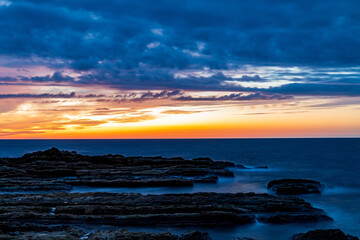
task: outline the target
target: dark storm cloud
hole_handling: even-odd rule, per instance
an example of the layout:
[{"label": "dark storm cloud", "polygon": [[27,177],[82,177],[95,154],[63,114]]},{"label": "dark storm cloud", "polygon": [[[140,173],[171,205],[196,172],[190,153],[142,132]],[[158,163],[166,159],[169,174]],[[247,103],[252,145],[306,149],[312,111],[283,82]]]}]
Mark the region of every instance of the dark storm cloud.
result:
[{"label": "dark storm cloud", "polygon": [[159,92],[153,92],[151,91],[139,93],[136,92],[112,96],[110,95],[108,96],[104,94],[94,94],[78,95],[74,92],[68,93],[62,93],[62,92],[54,94],[53,93],[49,93],[33,94],[29,93],[9,94],[0,94],[0,99],[9,98],[107,98],[111,100],[122,101],[139,101],[159,99],[167,99],[171,98],[175,96],[182,95],[182,92],[179,90],[168,91],[164,90]]},{"label": "dark storm cloud", "polygon": [[266,94],[259,92],[251,94],[245,95],[241,93],[235,93],[227,95],[219,96],[196,97],[188,96],[183,96],[176,98],[175,99],[175,100],[188,101],[240,101],[261,100],[281,100],[292,99],[293,97],[288,95],[274,94]]},{"label": "dark storm cloud", "polygon": [[53,94],[49,93],[37,94],[24,93],[16,94],[0,94],[0,99],[3,98],[74,98],[75,96],[75,92],[73,92],[68,94],[64,93]]},{"label": "dark storm cloud", "polygon": [[85,84],[89,83],[109,85],[115,88],[136,89],[155,89],[159,88],[174,89],[208,90],[223,90],[227,89],[220,85],[223,81],[231,78],[226,77],[221,73],[219,73],[209,77],[204,77],[188,76],[181,78],[174,76],[174,71],[171,69],[140,69],[123,71],[116,69],[110,69],[107,71],[102,71],[102,70],[95,72],[83,74],[76,83],[81,84]]},{"label": "dark storm cloud", "polygon": [[291,83],[280,86],[267,89],[252,87],[246,87],[239,85],[223,84],[225,80],[245,82],[268,82],[269,80],[262,78],[257,75],[253,76],[244,75],[239,78],[226,77],[221,73],[208,77],[201,77],[189,76],[182,78],[177,78],[168,71],[152,70],[147,71],[133,72],[120,72],[115,75],[92,75],[83,77],[76,83],[91,83],[108,84],[115,88],[122,88],[133,89],[136,87],[139,89],[155,89],[161,87],[163,88],[174,89],[214,91],[240,91],[249,92],[260,91],[272,94],[276,93],[288,95],[301,95],[336,96],[360,96],[360,74],[359,78],[345,79],[342,78],[337,80],[329,81],[328,78],[324,79],[314,79],[310,78],[304,79],[293,78],[293,82],[303,81],[300,83]]},{"label": "dark storm cloud", "polygon": [[94,94],[80,95],[76,95],[76,93],[74,92],[69,93],[65,93],[59,92],[61,93],[52,94],[54,93],[47,93],[35,94],[29,93],[9,94],[0,94],[0,99],[11,98],[100,98],[107,97],[103,94]]},{"label": "dark storm cloud", "polygon": [[0,77],[0,82],[16,82],[17,80],[18,79],[14,77],[4,76],[5,77]]},{"label": "dark storm cloud", "polygon": [[157,93],[151,92],[150,91],[146,93],[141,94],[140,99],[150,99],[163,98],[167,98],[181,94],[181,91],[179,90],[176,90],[172,91],[162,91]]},{"label": "dark storm cloud", "polygon": [[167,99],[171,98],[175,96],[181,95],[183,93],[179,90],[175,90],[171,91],[163,90],[165,91],[157,92],[153,92],[149,91],[144,93],[134,93],[136,92],[131,93],[115,95],[114,98],[115,101],[141,101],[148,100],[163,99]]},{"label": "dark storm cloud", "polygon": [[[14,0],[0,6],[0,56],[24,59],[23,65],[30,65],[34,56],[42,61],[36,63],[55,69],[56,73],[52,76],[33,76],[26,79],[31,81],[74,82],[73,78],[62,73],[63,69],[71,69],[81,73],[78,84],[103,84],[116,86],[120,88],[145,89],[178,88],[199,90],[204,89],[223,90],[222,82],[225,76],[175,78],[174,74],[179,71],[208,69],[227,70],[235,69],[244,64],[261,65],[322,67],[327,66],[343,67],[360,65],[360,2],[356,0],[301,1],[235,0],[222,1],[214,0],[161,0],[157,1],[145,0],[138,1],[112,0],[105,1],[95,0]],[[292,91],[308,91],[317,93],[322,91],[308,89],[307,86],[291,85],[287,88]],[[256,79],[239,79],[243,81],[264,81],[263,77]],[[323,86],[308,85],[318,90]],[[349,88],[344,85],[343,90]]]},{"label": "dark storm cloud", "polygon": [[238,93],[234,93],[226,95],[218,96],[214,96],[196,97],[189,95],[183,96],[184,93],[179,90],[168,91],[164,90],[165,91],[155,92],[150,91],[141,93],[135,92],[125,94],[121,94],[113,96],[109,95],[109,96],[102,94],[96,94],[78,95],[74,92],[70,93],[58,93],[54,94],[50,93],[34,94],[27,93],[13,94],[0,94],[0,99],[15,98],[44,98],[48,99],[55,98],[97,98],[97,101],[118,102],[132,101],[137,102],[141,102],[150,100],[165,99],[179,101],[185,101],[189,102],[194,101],[239,101],[262,100],[286,100],[294,98],[288,95],[276,94],[265,93],[259,92],[248,94]]},{"label": "dark storm cloud", "polygon": [[[156,2],[148,0],[136,1],[102,1],[98,0],[82,1],[63,1],[49,0],[45,1],[17,0],[10,5],[1,7],[1,30],[3,34],[1,52],[5,54],[36,55],[44,57],[59,57],[70,61],[75,68],[86,69],[96,67],[98,60],[121,60],[118,64],[124,67],[135,67],[141,62],[156,66],[185,68],[193,64],[206,64],[212,67],[223,67],[235,60],[255,62],[289,64],[360,64],[359,59],[353,50],[360,49],[359,24],[359,0],[334,1],[291,1],[279,0],[270,2],[265,0],[237,1],[194,0],[190,1],[170,0],[161,0]],[[193,57],[183,50],[197,52],[209,57]],[[148,44],[158,41],[160,46],[148,49]],[[150,29],[163,29],[163,35],[154,33]],[[197,42],[203,42],[206,46],[200,51],[197,46]]]},{"label": "dark storm cloud", "polygon": [[19,78],[24,81],[41,82],[70,82],[74,81],[74,78],[64,74],[62,72],[56,71],[52,76],[48,75],[44,76],[35,76],[30,78],[26,77],[25,77]]}]

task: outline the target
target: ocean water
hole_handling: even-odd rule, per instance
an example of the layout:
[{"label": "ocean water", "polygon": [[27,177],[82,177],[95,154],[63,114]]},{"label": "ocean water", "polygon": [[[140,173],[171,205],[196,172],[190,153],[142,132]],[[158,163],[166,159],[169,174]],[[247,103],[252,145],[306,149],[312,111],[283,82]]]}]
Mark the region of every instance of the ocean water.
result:
[{"label": "ocean water", "polygon": [[[99,188],[92,188],[78,187],[72,190],[76,192],[98,191],[119,192],[137,192],[149,194],[193,192],[251,192],[262,193],[267,192],[266,185],[270,180],[284,178],[305,178],[318,180],[327,186],[322,195],[309,195],[299,196],[310,202],[314,206],[325,210],[335,221],[331,223],[305,224],[262,224],[258,223],[229,229],[218,228],[206,229],[199,229],[209,232],[213,239],[232,239],[236,237],[252,237],[259,240],[288,239],[293,234],[319,228],[339,228],[349,234],[360,236],[360,139],[350,138],[348,139],[206,139],[178,140],[0,140],[0,157],[17,157],[29,152],[43,150],[54,147],[64,150],[74,150],[82,154],[92,155],[113,154],[121,154],[127,156],[159,156],[170,157],[179,156],[189,159],[200,157],[209,157],[215,160],[226,160],[245,165],[249,167],[268,166],[268,169],[249,169],[243,170],[235,169],[235,178],[220,178],[218,184],[197,184],[192,188]],[[154,231],[171,231],[175,233],[180,233],[190,229],[176,228],[152,227],[154,228],[129,228],[133,230]]]}]

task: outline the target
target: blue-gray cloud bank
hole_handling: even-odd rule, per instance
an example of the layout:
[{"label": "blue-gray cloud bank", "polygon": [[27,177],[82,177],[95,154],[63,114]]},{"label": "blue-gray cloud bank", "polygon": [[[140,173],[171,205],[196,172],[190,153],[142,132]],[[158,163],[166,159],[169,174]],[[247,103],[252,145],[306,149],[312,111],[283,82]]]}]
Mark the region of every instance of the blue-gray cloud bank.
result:
[{"label": "blue-gray cloud bank", "polygon": [[[120,88],[141,89],[152,89],[237,90],[252,91],[245,86],[224,84],[225,81],[245,80],[223,73],[238,69],[245,65],[260,66],[278,66],[285,69],[294,66],[306,69],[320,69],[320,73],[309,74],[304,71],[297,74],[308,74],[299,80],[299,75],[286,76],[289,83],[266,90],[283,94],[348,95],[355,96],[360,95],[360,4],[358,0],[301,0],[296,1],[280,0],[229,0],[225,1],[213,0],[141,0],[137,1],[107,0],[0,0],[0,57],[11,59],[2,66],[21,68],[28,65],[36,65],[45,66],[54,70],[54,76],[19,76],[16,80],[36,82],[65,82],[83,84],[104,84]],[[245,81],[262,82],[275,81],[283,75],[264,76],[260,73],[254,73],[252,79]],[[63,70],[70,70],[80,74],[76,77],[66,75]],[[195,71],[210,73],[206,75],[190,75]],[[180,72],[187,72],[186,77],[175,77]],[[4,75],[1,79],[9,79],[14,82],[13,78]],[[349,74],[336,76],[345,70]],[[328,73],[323,69],[331,69],[332,73]]]}]

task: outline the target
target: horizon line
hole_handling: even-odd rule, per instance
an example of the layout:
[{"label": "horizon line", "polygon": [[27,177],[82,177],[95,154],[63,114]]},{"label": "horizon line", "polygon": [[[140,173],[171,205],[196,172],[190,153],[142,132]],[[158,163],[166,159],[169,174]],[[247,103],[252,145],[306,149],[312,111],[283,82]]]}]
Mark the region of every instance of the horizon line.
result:
[{"label": "horizon line", "polygon": [[238,137],[216,138],[217,137],[209,138],[30,138],[8,139],[1,139],[0,137],[0,141],[15,140],[69,140],[250,140],[255,139],[253,140],[270,139],[360,139],[360,136],[342,136],[338,137],[243,137],[245,138]]}]

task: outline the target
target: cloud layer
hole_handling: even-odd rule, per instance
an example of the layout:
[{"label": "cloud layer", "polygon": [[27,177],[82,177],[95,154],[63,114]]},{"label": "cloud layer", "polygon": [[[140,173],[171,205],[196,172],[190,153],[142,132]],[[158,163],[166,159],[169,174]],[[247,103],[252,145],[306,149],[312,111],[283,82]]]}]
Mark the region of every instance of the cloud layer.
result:
[{"label": "cloud layer", "polygon": [[[85,70],[109,64],[117,66],[122,69],[132,69],[144,64],[154,67],[175,68],[179,69],[208,66],[212,68],[223,68],[239,61],[259,63],[330,65],[359,65],[360,61],[353,49],[360,49],[360,36],[354,33],[359,32],[359,13],[360,3],[356,0],[334,1],[292,1],[278,0],[274,2],[263,0],[239,1],[232,0],[224,2],[212,0],[207,1],[199,0],[185,1],[175,0],[161,0],[156,3],[146,0],[139,2],[110,0],[105,2],[98,0],[81,1],[35,0],[17,0],[1,6],[1,53],[27,57],[34,55],[44,58],[52,58],[64,60],[52,64],[70,64],[74,69]],[[105,61],[102,65],[98,61]]]},{"label": "cloud layer", "polygon": [[[225,1],[205,0],[161,0],[156,2],[148,0],[135,1],[115,0],[102,1],[98,0],[77,1],[63,0],[10,0],[1,2],[0,7],[0,55],[2,68],[20,69],[18,74],[7,74],[5,70],[1,72],[0,81],[7,84],[21,83],[83,85],[104,85],[124,89],[167,89],[255,91],[240,84],[228,85],[223,83],[227,81],[266,83],[279,80],[285,74],[289,83],[271,87],[270,93],[306,95],[360,95],[359,82],[360,50],[360,2],[356,0],[303,1],[268,0]],[[235,75],[229,73],[243,68],[247,65],[263,67],[276,66],[286,70],[296,66],[301,70],[296,73],[292,72],[268,75],[261,71],[250,74]],[[24,74],[21,70],[36,67],[44,67],[50,70],[51,74],[41,72]],[[344,70],[352,73],[339,77]],[[331,75],[327,72],[329,68],[333,69]]]}]

